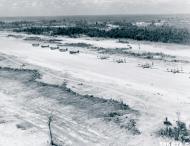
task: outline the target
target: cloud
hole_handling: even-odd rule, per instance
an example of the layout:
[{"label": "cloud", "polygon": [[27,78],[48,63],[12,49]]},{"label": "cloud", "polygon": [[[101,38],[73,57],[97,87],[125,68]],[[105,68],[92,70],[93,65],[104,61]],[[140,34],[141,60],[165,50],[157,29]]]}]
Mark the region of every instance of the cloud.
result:
[{"label": "cloud", "polygon": [[23,15],[27,16],[28,15],[78,15],[99,14],[142,14],[146,13],[150,14],[161,13],[190,13],[190,1],[188,0],[0,0],[0,15],[3,16],[9,15],[10,16]]}]

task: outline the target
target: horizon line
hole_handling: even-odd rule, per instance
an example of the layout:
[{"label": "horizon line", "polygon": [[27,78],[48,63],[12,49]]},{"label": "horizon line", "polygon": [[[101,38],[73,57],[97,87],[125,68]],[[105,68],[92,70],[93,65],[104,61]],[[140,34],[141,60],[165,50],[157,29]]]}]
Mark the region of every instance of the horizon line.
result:
[{"label": "horizon line", "polygon": [[16,18],[21,17],[21,18],[28,17],[76,17],[76,16],[78,17],[83,16],[81,17],[86,16],[141,16],[146,15],[150,16],[153,15],[151,16],[156,15],[166,15],[164,16],[171,15],[190,15],[190,13],[164,13],[158,14],[160,13],[155,13],[149,14],[151,13],[146,13],[142,14],[144,13],[140,13],[134,14],[136,13],[133,13],[129,14],[88,14],[84,15],[80,14],[76,15],[78,14],[74,15],[27,15],[29,16],[25,15],[27,16],[22,15],[18,16],[20,15],[16,16],[0,16],[0,18],[14,18],[18,17]]}]

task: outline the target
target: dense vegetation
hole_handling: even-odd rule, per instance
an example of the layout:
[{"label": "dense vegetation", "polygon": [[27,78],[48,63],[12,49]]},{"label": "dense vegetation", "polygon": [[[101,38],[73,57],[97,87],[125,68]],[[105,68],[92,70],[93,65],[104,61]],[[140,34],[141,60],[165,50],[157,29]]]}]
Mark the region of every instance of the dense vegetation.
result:
[{"label": "dense vegetation", "polygon": [[[69,36],[86,35],[92,37],[96,37],[119,38],[124,38],[138,40],[153,41],[157,42],[174,43],[189,43],[190,37],[190,33],[188,29],[182,28],[178,28],[167,24],[161,25],[156,25],[153,23],[146,26],[138,26],[132,23],[126,22],[106,22],[95,22],[81,21],[83,20],[77,21],[73,21],[61,20],[63,21],[49,20],[44,21],[40,20],[42,21],[20,21],[6,22],[0,21],[0,30],[6,30],[4,29],[13,30],[17,32],[23,32],[32,34],[55,35],[65,35]],[[113,26],[111,25],[116,26],[118,27],[110,27],[108,26]]]},{"label": "dense vegetation", "polygon": [[22,29],[15,29],[14,31],[18,32],[22,32],[34,34],[56,35],[64,35],[71,36],[82,35],[86,35],[92,37],[98,37],[117,38],[125,38],[137,40],[142,40],[159,42],[172,43],[188,43],[190,39],[190,33],[185,29],[181,28],[177,28],[165,25],[166,26],[157,26],[151,25],[144,27],[139,27],[135,25],[129,24],[126,25],[126,26],[110,29],[109,30],[97,28],[97,27],[80,26],[70,27],[26,27]]},{"label": "dense vegetation", "polygon": [[174,127],[173,124],[169,121],[168,121],[167,117],[166,120],[163,122],[165,127],[160,130],[160,135],[163,137],[165,137],[176,140],[177,141],[184,142],[189,144],[190,142],[190,132],[185,123],[178,120],[177,122],[176,120],[176,124]]}]

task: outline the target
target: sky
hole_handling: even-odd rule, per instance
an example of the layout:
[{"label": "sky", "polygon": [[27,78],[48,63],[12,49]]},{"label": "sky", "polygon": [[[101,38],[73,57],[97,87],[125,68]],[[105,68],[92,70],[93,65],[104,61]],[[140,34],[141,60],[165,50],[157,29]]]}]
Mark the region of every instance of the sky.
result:
[{"label": "sky", "polygon": [[186,13],[190,13],[190,0],[0,0],[0,16],[45,16],[80,15],[104,15],[109,14],[107,15],[118,14],[169,14]]}]

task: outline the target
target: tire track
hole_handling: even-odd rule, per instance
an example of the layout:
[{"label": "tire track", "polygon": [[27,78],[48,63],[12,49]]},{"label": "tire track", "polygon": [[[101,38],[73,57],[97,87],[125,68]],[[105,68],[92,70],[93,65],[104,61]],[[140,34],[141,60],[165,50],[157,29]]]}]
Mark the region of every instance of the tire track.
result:
[{"label": "tire track", "polygon": [[[122,140],[125,134],[117,125],[112,123],[108,124],[101,118],[98,112],[103,112],[103,110],[109,110],[107,112],[120,109],[116,105],[111,104],[119,104],[116,102],[101,103],[102,101],[107,102],[106,100],[93,98],[93,97],[89,99],[80,95],[75,95],[60,89],[53,86],[47,85],[43,86],[43,84],[31,80],[28,73],[25,76],[25,71],[21,71],[19,70],[15,71],[10,69],[9,72],[14,72],[10,74],[6,74],[7,71],[1,72],[2,68],[0,71],[1,80],[2,78],[6,84],[1,87],[4,92],[9,96],[12,96],[13,101],[19,109],[17,111],[11,110],[12,115],[17,115],[16,117],[34,125],[38,130],[48,133],[47,124],[47,118],[53,110],[54,121],[52,127],[54,135],[58,141],[72,145],[79,145],[83,146],[88,145],[106,145],[113,142],[116,138],[115,134],[121,135]],[[92,104],[97,113],[91,113]],[[8,83],[14,83],[16,86],[10,86],[12,85]],[[91,125],[90,120],[94,121]],[[17,76],[14,78],[8,76],[10,76]],[[109,107],[102,107],[106,105]],[[17,90],[17,93],[13,92]],[[49,92],[51,94],[48,96]]]}]

